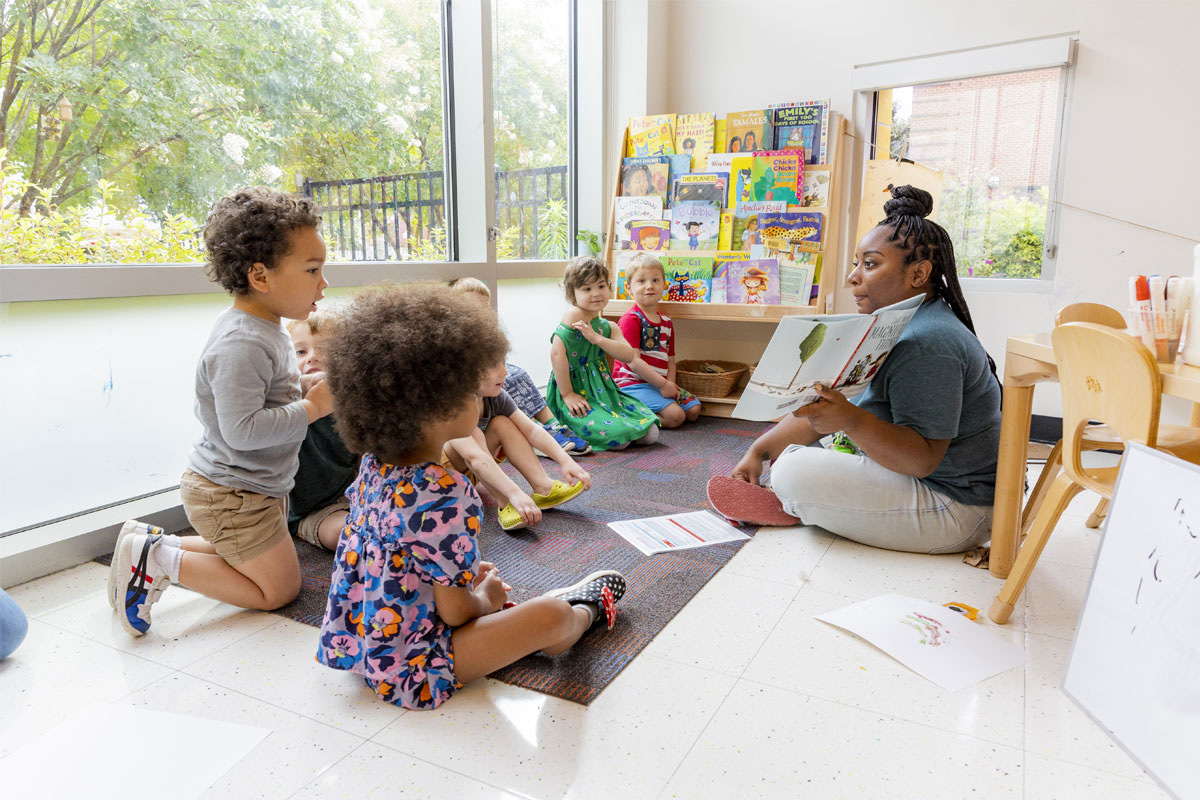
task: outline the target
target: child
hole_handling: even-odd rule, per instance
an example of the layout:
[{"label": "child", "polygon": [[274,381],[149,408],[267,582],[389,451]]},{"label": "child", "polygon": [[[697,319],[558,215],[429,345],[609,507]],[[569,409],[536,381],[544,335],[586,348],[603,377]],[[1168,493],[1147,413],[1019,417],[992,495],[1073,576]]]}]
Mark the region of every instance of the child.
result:
[{"label": "child", "polygon": [[634,306],[620,318],[618,325],[626,341],[639,352],[640,359],[650,368],[644,379],[626,363],[618,361],[614,364],[613,378],[621,391],[633,396],[644,403],[657,414],[663,428],[677,428],[687,421],[696,421],[701,411],[701,405],[697,398],[676,385],[675,341],[671,319],[657,310],[665,281],[665,270],[660,260],[648,254],[638,254],[631,259],[627,267],[627,287]]},{"label": "child", "polygon": [[[499,520],[503,530],[512,530],[541,522],[541,511],[564,503],[591,486],[590,476],[582,469],[556,444],[551,436],[522,412],[503,388],[507,366],[501,361],[488,371],[477,393],[481,397],[482,411],[477,428],[467,437],[446,443],[446,454],[454,468],[461,472],[469,470],[495,495],[509,502],[499,510]],[[529,482],[533,495],[527,495],[498,465],[497,452],[502,452],[509,461]],[[535,446],[560,465],[563,477],[571,484],[549,478],[534,451]]]},{"label": "child", "polygon": [[297,453],[311,423],[331,413],[332,397],[324,380],[311,385],[301,400],[301,382],[289,337],[280,326],[281,318],[303,320],[314,310],[327,283],[321,274],[327,252],[318,228],[320,219],[313,201],[264,188],[245,188],[218,201],[208,218],[204,233],[209,275],[233,295],[233,306],[219,316],[197,364],[195,410],[203,432],[193,449],[180,488],[185,512],[198,537],[163,536],[160,529],[132,521],[124,525],[115,547],[109,579],[109,601],[131,634],[144,635],[151,625],[151,606],[172,581],[237,607],[271,610],[289,603],[300,591],[300,569],[287,524],[285,506],[297,467]]},{"label": "child", "polygon": [[[562,450],[576,456],[591,453],[591,447],[581,438],[574,436],[570,429],[557,420],[548,408],[544,398],[526,371],[515,363],[505,363],[508,375],[504,382],[503,389],[516,403],[519,409],[530,418],[538,421],[553,438]],[[451,287],[482,299],[490,307],[490,290],[485,282],[473,277],[465,277],[449,282]]]},{"label": "child", "polygon": [[[289,494],[288,527],[292,534],[309,543],[333,551],[345,524],[349,502],[344,493],[357,474],[360,457],[350,452],[335,431],[333,416],[326,416],[312,423],[300,448],[294,487]],[[287,327],[294,344],[302,385],[324,378],[324,368],[320,350],[337,323],[336,317],[328,312],[318,311],[310,314],[306,320],[289,322]]]},{"label": "child", "polygon": [[659,431],[654,413],[642,402],[620,390],[611,376],[605,354],[624,361],[638,374],[649,375],[650,370],[626,340],[612,336],[612,325],[600,315],[611,296],[609,273],[604,263],[594,256],[580,256],[568,262],[564,277],[565,296],[572,306],[552,335],[551,360],[553,369],[546,397],[552,413],[597,450],[620,450],[632,443],[651,444],[657,441]]},{"label": "child", "polygon": [[508,343],[491,310],[443,286],[390,287],[361,294],[327,345],[325,359],[340,431],[350,449],[365,453],[351,497],[350,524],[339,541],[316,659],[327,666],[359,673],[382,700],[410,709],[437,708],[463,685],[539,650],[551,656],[567,650],[592,626],[612,624],[626,583],[617,571],[598,571],[572,585],[505,609],[509,589],[493,564],[481,560],[477,535],[481,525],[480,498],[462,475],[444,470],[438,462],[445,441],[468,436],[477,425],[480,407],[475,392],[490,366],[502,362]]}]

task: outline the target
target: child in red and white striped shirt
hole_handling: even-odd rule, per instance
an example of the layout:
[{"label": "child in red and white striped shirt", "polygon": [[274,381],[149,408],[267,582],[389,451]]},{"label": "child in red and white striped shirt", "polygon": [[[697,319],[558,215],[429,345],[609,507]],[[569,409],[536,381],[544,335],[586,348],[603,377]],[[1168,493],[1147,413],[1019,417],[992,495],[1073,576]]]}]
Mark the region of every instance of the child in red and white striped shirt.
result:
[{"label": "child in red and white striped shirt", "polygon": [[645,378],[635,373],[628,364],[618,361],[614,363],[613,377],[620,390],[640,400],[658,415],[662,428],[677,428],[687,421],[694,421],[700,415],[701,405],[697,398],[675,384],[675,343],[672,320],[657,310],[665,288],[665,271],[661,261],[646,252],[632,258],[626,268],[628,293],[635,305],[621,317],[618,324],[627,342],[639,351],[640,358],[653,369],[653,374]]}]

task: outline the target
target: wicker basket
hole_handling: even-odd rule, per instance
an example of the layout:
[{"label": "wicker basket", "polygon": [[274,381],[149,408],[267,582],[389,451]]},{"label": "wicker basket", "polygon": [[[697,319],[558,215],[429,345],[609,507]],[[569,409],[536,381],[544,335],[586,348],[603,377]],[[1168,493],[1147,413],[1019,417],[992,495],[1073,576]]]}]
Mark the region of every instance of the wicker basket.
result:
[{"label": "wicker basket", "polygon": [[745,363],[707,359],[705,360],[681,360],[676,365],[676,381],[679,386],[697,396],[714,397],[725,397],[735,389],[742,376],[749,368]]}]

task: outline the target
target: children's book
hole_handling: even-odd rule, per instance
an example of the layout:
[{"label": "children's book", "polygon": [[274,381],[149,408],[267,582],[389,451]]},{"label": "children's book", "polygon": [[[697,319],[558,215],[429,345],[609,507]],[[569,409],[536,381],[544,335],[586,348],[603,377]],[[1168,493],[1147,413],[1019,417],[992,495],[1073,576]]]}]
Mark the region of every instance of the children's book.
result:
[{"label": "children's book", "polygon": [[661,256],[667,280],[667,292],[666,299],[673,302],[691,302],[695,303],[710,302],[713,267],[713,257],[711,253],[703,255],[690,255],[674,252]]},{"label": "children's book", "polygon": [[772,119],[770,109],[728,113],[726,118],[725,135],[725,151],[732,153],[750,153],[770,147],[772,131]]},{"label": "children's book", "polygon": [[617,240],[616,249],[630,249],[630,223],[636,220],[644,220],[663,219],[663,199],[654,194],[648,196],[632,197],[619,196],[615,200],[615,229]]},{"label": "children's book", "polygon": [[721,172],[730,173],[733,160],[744,155],[737,153],[721,153],[710,153],[707,158],[706,168],[708,172]]},{"label": "children's book", "polygon": [[664,201],[669,187],[669,157],[664,155],[642,157],[624,158],[622,164],[621,195],[634,197],[655,195]]},{"label": "children's book", "polygon": [[662,125],[631,135],[630,140],[635,157],[658,155],[673,155],[674,151],[672,130],[669,124],[663,123]]},{"label": "children's book", "polygon": [[733,213],[732,220],[731,240],[729,249],[748,251],[752,245],[762,244],[762,236],[759,223],[759,215],[765,213],[778,213],[786,211],[786,203],[782,201],[745,201],[740,203]]},{"label": "children's book", "polygon": [[695,201],[723,203],[728,182],[728,173],[722,172],[700,172],[678,176],[673,182],[670,196],[672,205],[681,202]]},{"label": "children's book", "polygon": [[726,208],[736,211],[737,205],[742,202],[758,199],[751,196],[752,185],[749,179],[754,158],[753,153],[732,154],[729,170],[730,178]]},{"label": "children's book", "polygon": [[779,288],[779,268],[777,259],[748,259],[740,261],[732,261],[725,264],[727,268],[725,290],[727,303],[758,305],[778,305],[780,301]]},{"label": "children's book", "polygon": [[631,222],[630,233],[630,250],[657,251],[667,250],[670,242],[670,222],[666,220],[636,220]]},{"label": "children's book", "polygon": [[718,235],[718,250],[729,250],[731,247],[734,217],[733,212],[726,210],[721,210]]},{"label": "children's book", "polygon": [[[667,126],[671,132],[668,137],[673,143],[673,132],[677,116],[673,114],[663,114],[638,117],[631,117],[628,122],[629,138],[626,155],[631,157],[637,155],[634,142],[637,135],[652,130],[657,130],[656,136],[661,138],[663,125]],[[670,153],[674,152],[673,147]]]},{"label": "children's book", "polygon": [[830,167],[823,165],[818,166],[805,166],[802,183],[802,196],[799,205],[804,208],[820,208],[828,206],[829,202],[830,174]]},{"label": "children's book", "polygon": [[774,150],[803,149],[805,155],[804,164],[814,165],[826,163],[828,130],[830,120],[829,99],[815,101],[776,104],[771,107],[774,126]]},{"label": "children's book", "polygon": [[696,171],[704,169],[707,156],[713,149],[714,123],[714,114],[709,112],[677,116],[674,148],[676,153],[689,155],[692,159],[691,170]]},{"label": "children's book", "polygon": [[667,199],[669,204],[674,204],[673,196],[670,191],[670,187],[674,186],[675,181],[691,172],[691,158],[685,154],[677,154],[668,156],[668,184],[669,190]]},{"label": "children's book", "polygon": [[714,136],[713,153],[724,153],[726,150],[725,144],[726,140],[725,131],[726,133],[726,119],[722,117],[714,120]]},{"label": "children's book", "polygon": [[719,231],[720,213],[719,205],[705,202],[683,202],[674,206],[670,211],[671,221],[671,250],[713,250],[717,247]]},{"label": "children's book", "polygon": [[774,420],[817,399],[814,385],[819,383],[838,389],[849,398],[855,396],[864,390],[923,300],[923,296],[916,296],[868,314],[784,316],[780,321],[733,413],[736,418],[763,421]]},{"label": "children's book", "polygon": [[802,155],[796,151],[764,151],[754,153],[749,180],[751,184],[751,200],[781,200],[789,204],[799,204],[801,195],[804,167]]},{"label": "children's book", "polygon": [[821,247],[823,228],[823,218],[821,212],[784,212],[782,213],[761,213],[758,219],[758,229],[763,242],[769,250],[797,250],[801,252],[818,252]]},{"label": "children's book", "polygon": [[614,251],[613,267],[615,272],[615,277],[614,298],[620,300],[629,300],[628,289],[626,282],[627,266],[630,260],[639,253],[638,251],[628,250]]},{"label": "children's book", "polygon": [[726,290],[729,267],[729,263],[748,260],[747,253],[743,251],[719,250],[714,253],[714,259],[711,298],[712,303],[722,303],[727,302],[727,294]]},{"label": "children's book", "polygon": [[811,304],[811,295],[816,265],[819,255],[811,253],[795,253],[788,257],[779,257],[780,281],[780,301],[781,305],[806,306]]}]

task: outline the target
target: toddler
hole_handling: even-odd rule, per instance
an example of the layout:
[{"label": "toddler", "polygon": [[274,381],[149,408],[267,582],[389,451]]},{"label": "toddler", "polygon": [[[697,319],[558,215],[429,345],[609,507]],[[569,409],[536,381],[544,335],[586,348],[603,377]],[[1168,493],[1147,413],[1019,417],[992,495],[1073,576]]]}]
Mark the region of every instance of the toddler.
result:
[{"label": "toddler", "polygon": [[[289,495],[288,526],[292,534],[309,543],[331,551],[335,548],[338,538],[346,523],[346,513],[350,504],[344,493],[357,475],[360,457],[350,452],[336,432],[333,416],[326,416],[310,424],[299,452],[299,463],[293,487]],[[337,318],[327,310],[310,313],[306,320],[293,320],[286,325],[293,341],[303,387],[324,378],[324,369],[321,353],[324,341],[337,324]]]},{"label": "toddler", "polygon": [[365,452],[351,496],[350,523],[338,542],[326,611],[320,631],[317,660],[329,667],[357,672],[383,700],[410,709],[432,709],[443,703],[461,686],[539,650],[549,655],[565,652],[593,626],[612,625],[626,582],[616,571],[597,571],[575,584],[505,609],[509,590],[494,564],[482,561],[477,538],[482,520],[478,495],[465,477],[438,464],[445,442],[470,435],[479,422],[480,406],[476,391],[490,367],[503,361],[508,345],[493,312],[444,286],[409,286],[371,291],[359,296],[326,346],[325,358],[340,432],[351,450]]},{"label": "toddler", "polygon": [[[526,416],[537,421],[554,439],[561,449],[575,456],[588,454],[592,450],[585,440],[573,435],[570,429],[557,420],[550,411],[542,394],[524,369],[513,363],[505,363],[508,375],[504,381],[503,388]],[[490,307],[490,290],[485,282],[473,277],[463,277],[450,282],[450,286],[480,299]]]},{"label": "toddler", "polygon": [[627,267],[627,287],[634,306],[620,318],[618,325],[626,341],[638,351],[641,360],[649,369],[643,370],[644,376],[634,371],[629,364],[619,361],[614,364],[613,376],[618,388],[642,402],[658,415],[662,428],[677,428],[685,422],[697,420],[702,407],[697,398],[676,385],[675,341],[671,319],[657,311],[665,283],[665,270],[660,260],[648,254],[638,254],[631,259]]},{"label": "toddler", "polygon": [[634,349],[622,338],[613,336],[611,324],[600,316],[611,296],[610,277],[605,263],[593,256],[582,256],[568,262],[564,277],[565,296],[573,307],[564,316],[552,336],[551,359],[553,371],[547,390],[547,400],[552,413],[597,450],[620,450],[631,444],[653,444],[659,433],[654,412],[639,400],[618,389],[609,370],[606,354],[626,362],[638,374],[648,379],[651,372]]},{"label": "toddler", "polygon": [[114,549],[108,589],[110,603],[128,632],[142,636],[151,626],[151,607],[171,582],[239,607],[271,610],[291,602],[300,590],[300,569],[287,524],[285,505],[298,465],[298,451],[311,423],[331,413],[333,402],[325,381],[313,382],[301,400],[301,383],[291,342],[280,324],[282,318],[302,320],[315,310],[327,284],[321,273],[327,252],[318,228],[320,219],[313,201],[264,188],[245,188],[216,202],[204,230],[208,274],[234,296],[232,307],[219,316],[197,364],[195,413],[203,427],[179,486],[185,511],[198,536],[165,536],[160,529],[133,521],[125,523]]}]

